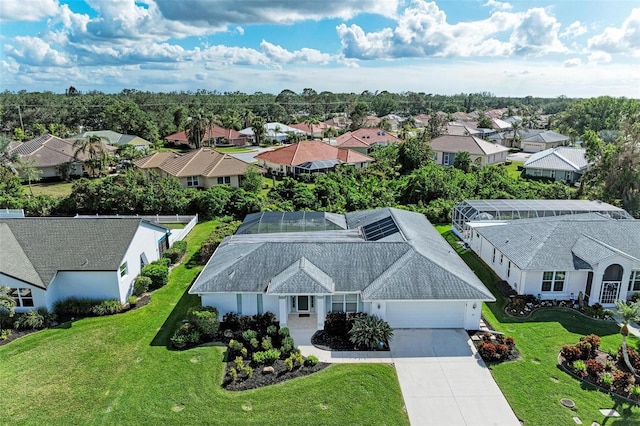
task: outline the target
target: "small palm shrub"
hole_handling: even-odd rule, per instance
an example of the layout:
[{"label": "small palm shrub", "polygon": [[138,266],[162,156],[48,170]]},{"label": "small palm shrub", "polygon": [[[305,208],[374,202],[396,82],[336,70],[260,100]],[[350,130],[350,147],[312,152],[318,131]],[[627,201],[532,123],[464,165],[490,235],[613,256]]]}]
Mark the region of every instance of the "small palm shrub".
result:
[{"label": "small palm shrub", "polygon": [[281,353],[285,356],[288,356],[295,348],[295,343],[293,338],[291,337],[287,337],[283,339],[282,340],[282,345],[280,349]]},{"label": "small palm shrub", "polygon": [[387,322],[380,318],[374,315],[361,316],[355,319],[352,327],[349,332],[349,339],[356,347],[365,349],[374,350],[382,346],[387,346],[393,335],[393,331]]},{"label": "small palm shrub", "polygon": [[139,296],[148,291],[152,283],[152,279],[146,276],[140,275],[135,278],[133,286],[133,291],[136,296]]},{"label": "small palm shrub", "polygon": [[592,344],[587,341],[580,341],[576,344],[576,348],[580,349],[581,355],[580,359],[581,358],[582,360],[586,360],[590,358],[591,357],[592,349]]},{"label": "small palm shrub", "polygon": [[272,336],[272,337],[277,335],[278,333],[278,329],[276,325],[272,325],[268,326],[266,331],[267,335]]}]

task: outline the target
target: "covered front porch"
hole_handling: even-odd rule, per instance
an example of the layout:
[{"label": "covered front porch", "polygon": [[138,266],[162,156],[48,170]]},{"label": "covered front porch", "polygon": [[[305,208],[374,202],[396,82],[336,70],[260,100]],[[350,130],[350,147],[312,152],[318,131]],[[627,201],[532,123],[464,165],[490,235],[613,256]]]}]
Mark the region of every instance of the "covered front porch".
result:
[{"label": "covered front porch", "polygon": [[287,327],[291,329],[306,329],[321,330],[324,328],[324,324],[326,313],[326,304],[324,296],[310,295],[289,295],[285,296],[279,296],[279,317],[281,327]]}]

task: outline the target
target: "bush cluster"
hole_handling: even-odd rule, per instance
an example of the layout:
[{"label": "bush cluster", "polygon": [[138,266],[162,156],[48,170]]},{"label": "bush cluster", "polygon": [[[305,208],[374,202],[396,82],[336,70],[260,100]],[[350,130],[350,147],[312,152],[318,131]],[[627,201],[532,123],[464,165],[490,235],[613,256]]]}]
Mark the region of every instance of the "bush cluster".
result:
[{"label": "bush cluster", "polygon": [[513,338],[509,336],[499,335],[493,335],[489,333],[485,333],[482,337],[482,341],[478,347],[478,352],[485,361],[492,362],[501,362],[507,360],[515,349],[515,342]]},{"label": "bush cluster", "polygon": [[39,307],[39,308],[17,315],[13,326],[18,329],[26,329],[37,330],[49,327],[55,321],[55,314],[51,313],[44,307]]},{"label": "bush cluster", "polygon": [[384,348],[388,348],[389,342],[393,336],[393,330],[386,321],[374,315],[361,314],[355,317],[353,324],[349,332],[349,340],[354,344],[356,348],[361,348],[367,350],[372,350]]},{"label": "bush cluster", "polygon": [[173,347],[177,349],[181,349],[193,346],[205,340],[212,340],[217,333],[219,328],[218,312],[216,308],[212,307],[191,307],[187,313],[186,319],[178,326],[170,340]]},{"label": "bush cluster", "polygon": [[167,249],[163,254],[163,257],[171,260],[171,264],[175,264],[183,257],[187,250],[187,241],[175,241],[171,248]]},{"label": "bush cluster", "polygon": [[123,311],[123,306],[119,300],[105,300],[72,297],[55,302],[53,308],[53,312],[57,318],[64,320],[92,316],[101,316],[114,314]]},{"label": "bush cluster", "polygon": [[363,313],[330,312],[325,316],[324,331],[331,335],[339,337],[344,339],[348,339],[350,330],[351,330],[356,319],[368,315]]},{"label": "bush cluster", "polygon": [[133,292],[137,297],[149,291],[152,281],[148,276],[139,275],[135,279],[133,285]]},{"label": "bush cluster", "polygon": [[225,223],[221,223],[205,240],[201,245],[200,252],[201,261],[205,264],[213,254],[216,249],[225,237],[232,235],[242,223],[238,221],[230,221]]},{"label": "bush cluster", "polygon": [[162,287],[168,283],[169,270],[169,266],[170,260],[166,258],[161,258],[143,267],[140,273],[140,275],[147,277],[151,280],[149,287],[150,290],[154,290]]}]

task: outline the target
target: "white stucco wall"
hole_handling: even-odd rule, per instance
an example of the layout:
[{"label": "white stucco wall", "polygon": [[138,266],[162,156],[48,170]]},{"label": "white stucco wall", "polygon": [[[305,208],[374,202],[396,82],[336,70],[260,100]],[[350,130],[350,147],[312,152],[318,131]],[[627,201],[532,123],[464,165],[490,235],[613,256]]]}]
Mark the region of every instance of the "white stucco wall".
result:
[{"label": "white stucco wall", "polygon": [[201,295],[201,302],[203,306],[210,306],[214,307],[218,309],[219,316],[221,320],[223,315],[228,312],[232,312],[237,313],[237,299],[235,293],[231,294],[227,293],[206,293]]},{"label": "white stucco wall", "polygon": [[96,299],[117,299],[124,303],[127,295],[121,296],[118,275],[116,271],[59,271],[52,280],[47,289],[47,308],[51,309],[56,301],[72,297]]},{"label": "white stucco wall", "polygon": [[33,298],[34,306],[22,308],[23,307],[16,307],[15,312],[23,312],[39,307],[48,307],[46,297],[46,291],[43,289],[26,283],[22,281],[6,275],[1,273],[0,274],[0,286],[6,286],[10,288],[26,288],[30,289]]},{"label": "white stucco wall", "polygon": [[275,314],[277,319],[279,320],[279,300],[278,296],[267,295],[263,295],[263,312],[271,312]]}]

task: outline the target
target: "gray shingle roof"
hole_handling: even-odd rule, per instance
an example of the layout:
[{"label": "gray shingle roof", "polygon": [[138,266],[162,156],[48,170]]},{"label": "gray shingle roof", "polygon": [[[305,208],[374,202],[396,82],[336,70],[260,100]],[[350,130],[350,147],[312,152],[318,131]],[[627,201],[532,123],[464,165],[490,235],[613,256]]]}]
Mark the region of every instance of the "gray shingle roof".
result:
[{"label": "gray shingle roof", "polygon": [[479,227],[474,229],[484,237],[519,268],[526,270],[570,270],[583,269],[615,253],[619,253],[640,260],[640,220],[613,220],[593,213],[576,215],[511,221],[503,225]]},{"label": "gray shingle roof", "polygon": [[[491,294],[449,245],[421,214],[401,210],[384,208],[376,210],[346,214],[347,230],[269,234],[250,234],[227,237],[220,245],[190,290],[191,294],[230,292],[264,292],[280,294],[319,294],[337,292],[361,292],[365,300],[379,299],[402,300],[415,299],[460,300],[494,300]],[[399,228],[397,233],[377,241],[367,241],[359,230],[363,226],[391,216]]]},{"label": "gray shingle roof", "polygon": [[523,165],[524,168],[532,168],[550,170],[558,170],[580,172],[585,170],[589,164],[585,156],[586,150],[583,148],[558,147],[542,151],[531,155]]},{"label": "gray shingle roof", "polygon": [[33,266],[9,227],[6,223],[0,223],[0,241],[3,241],[0,245],[0,272],[4,274],[33,285],[44,288],[45,286],[37,272]]},{"label": "gray shingle roof", "polygon": [[[8,241],[5,237],[7,228],[14,237],[26,258],[11,257],[26,267],[27,260],[40,279],[39,281],[28,271],[24,271],[24,280],[46,288],[58,271],[117,271],[142,219],[128,219],[40,218],[23,218],[21,219],[0,219],[2,242]],[[0,272],[15,275],[15,266],[5,260],[4,254],[0,263]]]}]

